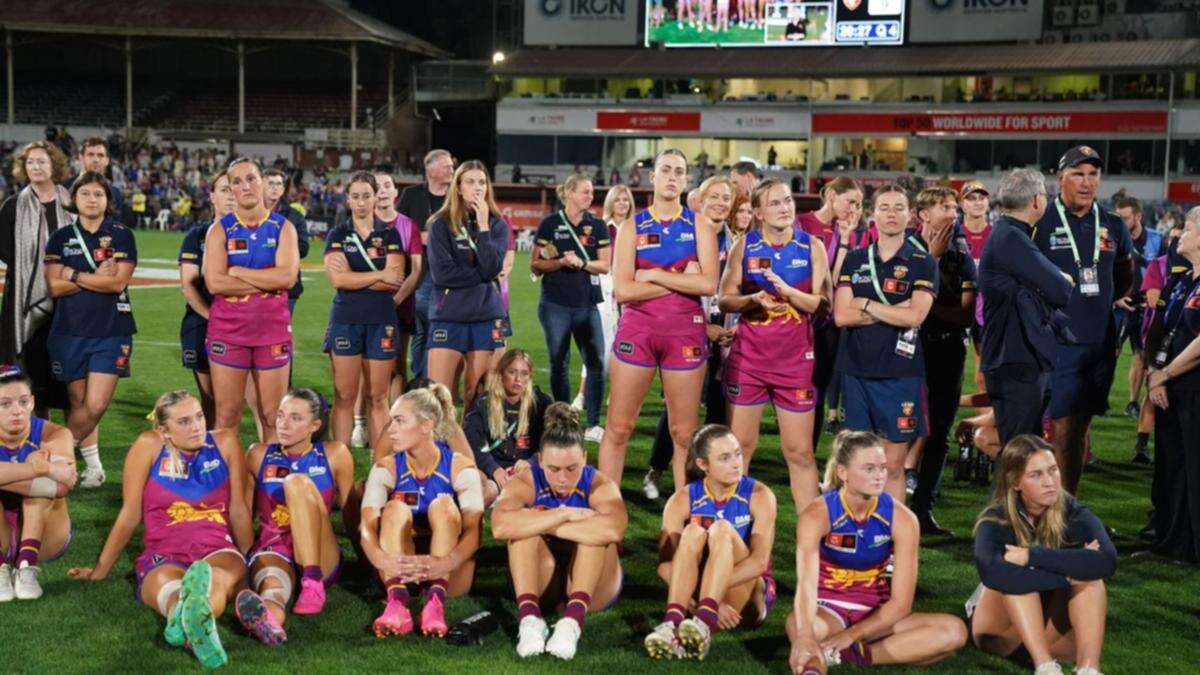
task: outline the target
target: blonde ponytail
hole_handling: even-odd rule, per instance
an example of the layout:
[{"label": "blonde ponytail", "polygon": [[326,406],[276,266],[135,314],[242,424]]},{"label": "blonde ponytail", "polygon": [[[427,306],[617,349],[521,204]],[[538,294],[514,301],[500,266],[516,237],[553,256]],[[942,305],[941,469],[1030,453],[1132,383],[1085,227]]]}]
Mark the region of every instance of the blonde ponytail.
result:
[{"label": "blonde ponytail", "polygon": [[848,466],[857,452],[862,449],[874,447],[882,447],[883,441],[874,433],[862,431],[843,430],[837,434],[833,442],[830,456],[826,463],[824,475],[823,490],[827,492],[839,489],[843,484],[836,470],[837,465]]},{"label": "blonde ponytail", "polygon": [[167,392],[159,396],[150,415],[146,416],[154,422],[155,428],[163,438],[169,454],[167,468],[170,475],[175,476],[183,475],[185,468],[178,449],[165,434],[165,429],[170,418],[170,409],[179,403],[194,396],[187,390],[180,389]]}]

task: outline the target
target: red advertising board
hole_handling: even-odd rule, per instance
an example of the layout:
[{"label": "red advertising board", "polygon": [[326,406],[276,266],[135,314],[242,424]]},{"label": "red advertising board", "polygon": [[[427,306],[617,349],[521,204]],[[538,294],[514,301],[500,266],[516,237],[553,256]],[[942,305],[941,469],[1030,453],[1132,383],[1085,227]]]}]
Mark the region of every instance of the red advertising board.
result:
[{"label": "red advertising board", "polygon": [[894,113],[813,113],[812,133],[830,135],[893,133],[931,135],[948,134],[1011,134],[1016,135],[1165,133],[1167,126],[1167,112],[1157,110],[1127,110],[1129,111],[1073,112],[1042,111],[1034,112],[930,112]]},{"label": "red advertising board", "polygon": [[699,132],[701,128],[701,112],[641,111],[597,111],[596,116],[596,128],[605,131],[639,131],[662,132]]},{"label": "red advertising board", "polygon": [[1200,181],[1170,181],[1168,185],[1168,191],[1167,200],[1174,202],[1182,202],[1189,203],[1200,202]]}]

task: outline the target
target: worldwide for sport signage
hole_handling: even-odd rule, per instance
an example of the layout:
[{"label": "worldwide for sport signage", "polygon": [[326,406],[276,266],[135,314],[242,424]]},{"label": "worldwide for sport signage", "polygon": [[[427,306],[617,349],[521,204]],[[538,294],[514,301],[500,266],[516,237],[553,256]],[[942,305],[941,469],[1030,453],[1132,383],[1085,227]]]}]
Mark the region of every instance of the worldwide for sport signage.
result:
[{"label": "worldwide for sport signage", "polygon": [[781,47],[859,45],[900,45],[904,42],[906,0],[749,0],[713,0],[665,2],[661,0],[645,0],[645,45],[660,44],[670,47],[720,46],[727,47]]},{"label": "worldwide for sport signage", "polygon": [[612,45],[633,46],[638,43],[638,28],[639,0],[525,0],[524,17],[524,44],[544,46]]},{"label": "worldwide for sport signage", "polygon": [[1123,110],[1119,111],[1073,112],[1042,111],[1008,112],[930,112],[894,113],[813,113],[812,133],[824,135],[947,135],[986,134],[990,135],[1115,134],[1164,134],[1167,127],[1167,112],[1163,110]]}]

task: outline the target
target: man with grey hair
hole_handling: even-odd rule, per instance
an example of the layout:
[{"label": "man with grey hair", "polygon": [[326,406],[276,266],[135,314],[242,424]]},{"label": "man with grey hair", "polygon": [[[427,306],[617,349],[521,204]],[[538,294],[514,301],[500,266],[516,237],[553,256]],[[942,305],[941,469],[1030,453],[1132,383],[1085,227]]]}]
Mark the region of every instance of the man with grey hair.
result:
[{"label": "man with grey hair", "polygon": [[984,306],[984,324],[980,358],[987,391],[994,409],[1001,446],[1022,433],[1040,434],[1045,397],[1054,363],[1062,309],[1070,302],[1073,280],[1040,251],[1033,241],[1035,225],[1045,212],[1048,202],[1043,176],[1037,170],[1025,168],[1012,171],[1002,177],[997,195],[1002,215],[994,224],[992,234],[984,247],[979,267],[979,284]]},{"label": "man with grey hair", "polygon": [[[396,210],[416,223],[421,232],[423,243],[427,237],[427,222],[430,216],[441,208],[454,175],[454,161],[449,151],[442,149],[432,149],[424,156],[425,183],[407,187],[401,192]],[[431,278],[426,270],[422,270],[422,279],[415,293],[415,322],[414,333],[411,337],[411,355],[410,360],[413,379],[426,377],[426,340],[429,327],[428,312],[429,302],[433,289]]]}]

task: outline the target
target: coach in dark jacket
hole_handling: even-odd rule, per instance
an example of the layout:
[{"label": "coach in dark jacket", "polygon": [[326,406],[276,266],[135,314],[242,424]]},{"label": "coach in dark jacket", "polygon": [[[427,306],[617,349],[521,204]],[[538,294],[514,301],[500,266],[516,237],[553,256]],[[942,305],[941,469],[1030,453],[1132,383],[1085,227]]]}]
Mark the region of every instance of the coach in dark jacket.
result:
[{"label": "coach in dark jacket", "polygon": [[1048,205],[1044,178],[1034,169],[1017,169],[1002,177],[997,197],[1004,214],[994,225],[993,232],[984,248],[979,268],[979,285],[984,304],[984,325],[981,352],[981,368],[994,410],[1001,445],[1023,432],[1040,435],[1045,396],[1054,361],[1058,339],[1069,337],[1061,311],[1070,301],[1073,281],[1042,254],[1033,241],[1033,229]]}]

